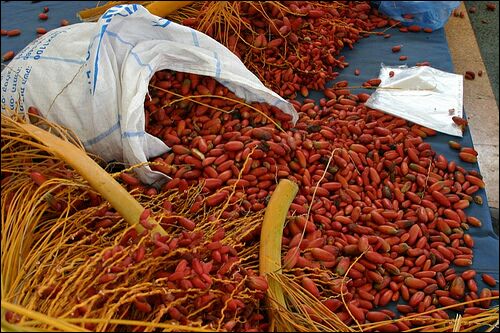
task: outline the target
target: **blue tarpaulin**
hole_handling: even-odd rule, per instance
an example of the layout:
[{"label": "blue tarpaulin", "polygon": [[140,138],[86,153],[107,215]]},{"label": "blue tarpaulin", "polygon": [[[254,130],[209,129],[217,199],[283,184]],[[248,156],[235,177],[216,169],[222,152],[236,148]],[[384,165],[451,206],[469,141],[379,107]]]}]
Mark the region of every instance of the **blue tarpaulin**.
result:
[{"label": "blue tarpaulin", "polygon": [[[381,63],[387,66],[396,66],[405,64],[409,66],[414,66],[419,62],[429,61],[432,67],[449,72],[454,72],[453,66],[444,30],[440,29],[430,33],[403,33],[396,29],[391,29],[386,32],[392,35],[389,39],[381,36],[372,35],[359,41],[352,50],[347,50],[343,53],[349,66],[341,72],[337,80],[348,80],[350,86],[359,86],[368,79],[378,77]],[[465,211],[468,215],[478,217],[483,223],[482,228],[470,228],[469,232],[475,240],[473,267],[479,273],[488,273],[498,279],[499,265],[499,243],[498,236],[494,233],[485,190],[483,189],[476,193],[483,198],[483,205],[472,204]],[[459,142],[462,146],[473,147],[473,142],[468,126],[462,138],[439,133],[435,136],[426,138],[425,142],[430,143],[434,151],[445,156],[449,160],[455,160],[459,166],[463,167],[467,170],[479,170],[478,164],[465,163],[458,158],[458,151],[449,148],[448,141],[453,140]],[[393,53],[391,49],[397,45],[404,45],[399,53]],[[398,60],[401,54],[409,58],[405,61]],[[354,75],[355,68],[361,71],[359,76]],[[482,282],[478,280],[480,287],[487,287]]]}]

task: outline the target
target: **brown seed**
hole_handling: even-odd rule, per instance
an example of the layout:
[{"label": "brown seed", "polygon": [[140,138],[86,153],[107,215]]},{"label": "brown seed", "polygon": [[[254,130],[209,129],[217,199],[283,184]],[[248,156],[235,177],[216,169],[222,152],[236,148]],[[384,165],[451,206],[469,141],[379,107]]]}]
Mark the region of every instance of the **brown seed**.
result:
[{"label": "brown seed", "polygon": [[302,286],[309,292],[314,296],[317,298],[320,298],[320,293],[314,281],[307,277],[304,277],[302,281]]},{"label": "brown seed", "polygon": [[475,78],[475,73],[472,71],[466,71],[465,74],[465,78],[469,80],[474,80]]},{"label": "brown seed", "polygon": [[7,32],[7,36],[12,37],[17,36],[21,34],[21,30],[19,29],[11,29],[13,30],[8,30]]},{"label": "brown seed", "polygon": [[418,291],[412,295],[408,303],[410,306],[415,307],[421,302],[422,302],[425,297],[425,293],[422,291]]},{"label": "brown seed", "polygon": [[467,218],[467,222],[472,226],[476,227],[480,227],[482,226],[482,222],[477,218],[472,216],[468,216]]},{"label": "brown seed", "polygon": [[[450,297],[445,296],[441,296],[438,300],[440,305],[445,306],[450,306],[455,305],[460,303],[454,299]],[[455,310],[459,310],[464,307],[463,306],[459,307],[454,307],[451,309]]]},{"label": "brown seed", "polygon": [[475,6],[471,6],[468,11],[470,12],[468,13],[476,13],[477,9]]},{"label": "brown seed", "polygon": [[467,247],[469,248],[473,248],[474,246],[474,241],[471,235],[469,234],[465,234],[463,237],[464,242]]},{"label": "brown seed", "polygon": [[[485,188],[485,184],[482,178],[474,176],[470,174],[469,174],[465,176],[465,180],[469,181],[472,185],[476,185],[480,188]],[[477,156],[477,152],[472,153],[473,150],[468,149],[470,150],[465,151],[465,148],[463,148],[464,150],[463,152],[471,153],[473,155]]]},{"label": "brown seed", "polygon": [[496,281],[494,277],[488,274],[484,273],[482,275],[482,280],[487,284],[492,287],[495,287],[496,285]]},{"label": "brown seed", "polygon": [[[480,293],[479,297],[482,298],[492,297],[491,296],[491,290],[487,288],[483,288]],[[491,303],[491,300],[484,300],[480,302],[480,307],[488,309]]]},{"label": "brown seed", "polygon": [[67,19],[63,19],[62,21],[61,19],[60,26],[66,26],[70,24],[70,23]]},{"label": "brown seed", "polygon": [[312,256],[317,260],[326,261],[335,261],[335,255],[323,249],[319,248],[312,248],[311,251]]},{"label": "brown seed", "polygon": [[107,273],[99,277],[98,282],[99,284],[103,284],[114,280],[116,278],[116,274],[111,273]]},{"label": "brown seed", "polygon": [[408,59],[408,57],[406,56],[400,56],[399,59],[400,61],[404,61]]},{"label": "brown seed", "polygon": [[496,4],[494,3],[487,3],[486,6],[487,10],[491,11],[495,11],[496,8]]},{"label": "brown seed", "polygon": [[40,13],[38,16],[40,20],[46,20],[48,19],[48,15],[45,13]]},{"label": "brown seed", "polygon": [[263,291],[266,291],[268,288],[268,283],[265,277],[263,276],[251,276],[249,279],[249,285],[251,288]]},{"label": "brown seed", "polygon": [[381,79],[376,78],[372,78],[365,82],[369,85],[372,86],[377,86],[381,83]]},{"label": "brown seed", "polygon": [[464,280],[468,280],[473,279],[476,275],[476,271],[474,270],[467,270],[463,272],[462,275],[461,275]]},{"label": "brown seed", "polygon": [[383,307],[387,305],[391,300],[394,293],[391,289],[386,289],[385,291],[380,294],[379,303],[378,301],[378,306]]},{"label": "brown seed", "polygon": [[477,157],[472,154],[464,152],[460,152],[459,155],[459,157],[462,161],[470,163],[476,163],[477,161]]},{"label": "brown seed", "polygon": [[465,119],[461,117],[455,116],[454,117],[453,115],[452,120],[455,124],[460,125],[466,126],[468,125],[468,121]]},{"label": "brown seed", "polygon": [[471,259],[463,258],[455,258],[453,262],[456,266],[463,267],[470,266],[472,265],[472,261]]},{"label": "brown seed", "polygon": [[366,315],[366,319],[372,322],[377,322],[382,321],[389,320],[392,318],[385,313],[380,311],[369,311]]},{"label": "brown seed", "polygon": [[283,267],[289,269],[293,268],[296,264],[299,257],[300,251],[298,247],[293,247],[289,249],[287,253],[283,259]]},{"label": "brown seed", "polygon": [[450,293],[450,297],[451,296],[456,299],[459,299],[463,298],[465,290],[465,284],[464,280],[460,277],[456,277],[452,282],[449,289]]},{"label": "brown seed", "polygon": [[399,52],[401,50],[402,46],[403,45],[396,45],[398,46],[393,46],[392,48],[392,52],[395,53]]},{"label": "brown seed", "polygon": [[343,276],[347,270],[350,264],[350,260],[349,257],[342,257],[338,263],[336,269],[336,273],[341,276]]},{"label": "brown seed", "polygon": [[12,51],[6,51],[8,52],[4,53],[3,58],[2,56],[3,61],[8,61],[12,59],[15,55],[15,52],[11,50]]},{"label": "brown seed", "polygon": [[450,148],[458,150],[460,150],[462,146],[461,145],[461,144],[455,141],[451,140],[448,143],[450,147]]},{"label": "brown seed", "polygon": [[412,25],[408,27],[408,31],[415,32],[420,32],[422,28],[420,26],[416,25]]},{"label": "brown seed", "polygon": [[426,61],[422,62],[418,62],[417,61],[416,66],[430,66],[430,62]]},{"label": "brown seed", "polygon": [[372,251],[369,251],[365,253],[365,256],[368,261],[375,264],[382,264],[385,262],[385,258],[380,254],[376,252]]},{"label": "brown seed", "polygon": [[151,306],[148,302],[136,300],[135,298],[134,303],[134,304],[137,310],[140,312],[148,313],[152,311],[152,307]]},{"label": "brown seed", "polygon": [[374,300],[374,296],[368,292],[361,289],[358,290],[359,297],[363,299],[372,302]]},{"label": "brown seed", "polygon": [[358,322],[364,322],[365,318],[364,312],[358,307],[351,302],[350,301],[347,305],[348,308],[351,313]]},{"label": "brown seed", "polygon": [[424,289],[427,285],[428,284],[424,281],[420,279],[409,277],[407,277],[404,281],[404,282],[409,288],[418,289]]},{"label": "brown seed", "polygon": [[224,149],[227,151],[231,151],[231,152],[243,150],[244,146],[244,143],[240,141],[230,141],[224,144]]},{"label": "brown seed", "polygon": [[425,288],[423,290],[424,293],[428,295],[431,294],[432,294],[440,287],[436,284],[431,284],[429,285]]},{"label": "brown seed", "polygon": [[402,313],[406,313],[413,312],[414,310],[414,308],[408,305],[404,304],[399,304],[396,306],[398,311]]}]

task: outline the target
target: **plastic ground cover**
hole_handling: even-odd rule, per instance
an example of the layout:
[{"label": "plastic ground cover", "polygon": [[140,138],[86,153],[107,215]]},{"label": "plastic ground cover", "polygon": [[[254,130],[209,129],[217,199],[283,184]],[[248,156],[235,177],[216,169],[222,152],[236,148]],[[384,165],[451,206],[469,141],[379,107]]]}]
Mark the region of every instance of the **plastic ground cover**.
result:
[{"label": "plastic ground cover", "polygon": [[[355,45],[353,50],[346,49],[343,53],[350,66],[342,70],[337,80],[348,80],[351,86],[359,86],[368,79],[378,76],[381,62],[390,67],[405,64],[412,67],[418,62],[429,61],[432,67],[449,72],[454,71],[444,29],[437,30],[432,33],[403,33],[395,29],[389,29],[391,37],[386,39],[381,36],[372,35],[368,38],[363,38]],[[28,1],[11,1],[1,3],[1,28],[6,30],[18,28],[22,29],[23,33],[16,37],[1,36],[1,50],[2,54],[9,50],[20,51],[36,37],[35,29],[42,26],[48,30],[59,27],[61,19],[68,19],[71,23],[80,22],[76,17],[76,13],[83,9],[96,6],[97,1],[46,1],[35,3]],[[487,287],[480,279],[480,273],[487,273],[499,279],[499,240],[492,228],[491,216],[488,208],[485,190],[481,189],[478,193],[483,199],[484,205],[473,204],[465,210],[467,214],[479,218],[483,223],[482,228],[470,228],[470,232],[475,241],[473,263],[472,268],[478,272],[477,280],[479,288]],[[458,151],[450,149],[447,141],[452,140],[459,142],[464,146],[473,146],[471,135],[468,128],[462,138],[441,134],[425,139],[437,153],[445,155],[448,160],[455,160],[457,164],[467,169],[479,170],[479,165],[462,162],[458,157]],[[49,19],[45,21],[38,20],[38,15],[45,6],[49,7]],[[324,96],[321,92],[311,92],[310,98],[318,100]],[[396,45],[402,45],[401,51],[397,53],[392,53],[391,48]],[[409,58],[405,61],[398,60],[401,54]],[[361,71],[359,76],[354,75],[355,68]],[[361,89],[357,89],[352,92],[371,92]],[[465,269],[457,267],[457,271],[461,272]]]},{"label": "plastic ground cover", "polygon": [[[350,86],[361,86],[363,82],[371,78],[378,77],[381,63],[387,66],[396,66],[405,64],[410,67],[419,62],[429,61],[432,67],[449,72],[454,72],[453,66],[444,30],[440,29],[430,33],[403,33],[396,29],[391,29],[386,32],[392,35],[389,39],[381,36],[372,35],[359,41],[352,50],[346,50],[343,54],[350,65],[339,73],[337,80],[347,80]],[[477,194],[483,198],[483,205],[472,204],[464,211],[469,215],[479,218],[484,223],[481,228],[471,227],[468,232],[472,235],[475,241],[473,267],[479,273],[489,273],[498,280],[499,274],[499,237],[494,233],[485,190],[481,189]],[[457,150],[451,149],[448,144],[449,140],[457,141],[463,146],[472,147],[473,143],[469,128],[467,128],[462,138],[441,133],[425,139],[437,153],[443,154],[449,160],[454,160],[467,170],[479,170],[479,165],[464,162],[459,159]],[[391,49],[397,45],[403,45],[400,52],[394,54]],[[311,98],[318,99],[324,96],[320,93],[314,92]],[[364,89],[352,89],[354,93],[371,91]],[[409,58],[405,61],[398,60],[401,54]],[[480,288],[488,286],[481,281],[477,281]],[[360,70],[360,76],[354,76],[355,68]],[[456,271],[466,270],[458,267]]]}]

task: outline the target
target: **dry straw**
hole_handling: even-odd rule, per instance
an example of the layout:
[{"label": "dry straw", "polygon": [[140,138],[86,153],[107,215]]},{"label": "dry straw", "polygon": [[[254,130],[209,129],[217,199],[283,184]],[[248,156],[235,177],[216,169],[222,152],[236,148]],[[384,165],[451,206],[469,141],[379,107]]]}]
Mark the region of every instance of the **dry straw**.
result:
[{"label": "dry straw", "polygon": [[[20,116],[10,118],[2,114],[2,174],[9,175],[2,180],[2,329],[10,331],[83,331],[87,330],[110,331],[137,328],[148,331],[161,329],[167,331],[212,331],[231,330],[232,325],[246,319],[226,312],[230,299],[238,299],[256,314],[268,311],[269,330],[276,331],[287,329],[303,332],[328,331],[372,331],[383,325],[403,320],[420,321],[421,325],[409,331],[473,331],[479,329],[491,330],[498,321],[498,306],[473,316],[458,316],[452,319],[435,319],[428,316],[432,311],[384,322],[347,325],[334,313],[300,284],[305,275],[319,286],[322,299],[336,298],[345,303],[342,292],[334,293],[331,286],[340,281],[343,286],[348,282],[347,274],[338,276],[323,268],[281,269],[281,246],[266,247],[269,243],[252,240],[262,224],[262,232],[271,238],[280,239],[289,205],[297,190],[296,185],[285,182],[272,197],[266,220],[262,211],[230,220],[221,219],[222,211],[238,201],[229,202],[234,193],[234,188],[227,202],[218,207],[194,212],[189,211],[201,191],[201,185],[182,193],[171,190],[152,197],[136,192],[131,197],[142,207],[151,209],[156,220],[182,216],[197,222],[193,233],[199,232],[204,236],[194,248],[179,247],[171,250],[160,259],[148,257],[115,274],[125,277],[119,283],[94,295],[92,291],[109,271],[105,269],[154,241],[153,233],[145,232],[136,243],[124,243],[123,248],[112,257],[108,256],[137,225],[137,218],[126,220],[126,212],[119,213],[113,209],[110,201],[104,200],[98,205],[79,209],[81,202],[88,200],[90,193],[104,195],[105,191],[94,185],[91,175],[71,164],[77,160],[82,164],[79,154],[69,149],[57,150],[53,145],[60,142],[32,127]],[[188,253],[202,253],[213,236],[220,230],[222,225],[225,231],[222,243],[236,249],[239,260],[233,263],[233,278],[225,277],[213,278],[215,287],[210,290],[216,298],[196,308],[193,302],[204,294],[200,289],[179,290],[165,287],[166,278],[158,278],[154,273],[165,270],[173,270]],[[241,275],[242,270],[259,272],[259,249],[261,264],[261,274],[265,274],[271,287],[268,291],[267,306],[260,302],[260,292],[247,287],[250,277]],[[81,151],[81,144],[62,128],[37,118],[40,126],[57,135],[59,139]],[[134,311],[135,304],[146,297],[163,297],[168,301],[145,314]],[[187,310],[186,320],[182,322],[162,319],[175,307]],[[173,224],[165,229],[167,238],[181,237],[184,230]],[[94,226],[104,219],[98,212],[109,211],[105,217],[114,221],[111,226],[99,229]],[[33,172],[40,172],[48,179],[39,185],[33,182]],[[176,208],[169,215],[162,210],[166,200]],[[215,313],[209,306],[222,299],[221,305]],[[7,322],[5,315],[21,319],[16,323]],[[229,293],[221,289],[224,285],[231,285],[235,288]],[[272,265],[262,268],[263,262],[270,257]],[[210,322],[203,320],[206,311],[211,313]],[[467,305],[469,301],[442,309]],[[275,211],[273,201],[282,208]],[[499,297],[484,298],[494,300]]]},{"label": "dry straw", "polygon": [[[116,272],[117,279],[123,274],[128,276],[114,286],[92,295],[92,288],[96,289],[110,271],[102,268],[120,261],[155,240],[156,230],[145,232],[137,243],[124,243],[120,252],[110,258],[106,257],[138,224],[129,224],[124,215],[114,211],[107,200],[96,206],[77,210],[78,202],[88,200],[89,193],[97,190],[65,162],[76,157],[70,149],[59,154],[46,145],[45,136],[36,131],[28,132],[24,130],[27,124],[21,118],[10,119],[2,114],[2,174],[9,174],[2,182],[2,308],[6,314],[22,320],[12,325],[2,315],[2,327],[7,330],[54,330],[71,331],[89,329],[107,331],[138,327],[145,330],[162,329],[169,331],[208,331],[221,330],[230,320],[243,321],[239,314],[228,315],[223,309],[209,310],[211,303],[222,301],[222,308],[227,307],[229,300],[225,298],[226,292],[221,286],[234,285],[233,297],[258,312],[260,291],[247,287],[249,277],[243,276],[237,281],[228,276],[213,277],[213,288],[208,291],[213,294],[213,300],[196,309],[192,301],[208,292],[194,288],[187,291],[166,288],[166,278],[159,278],[154,274],[163,271],[173,270],[188,253],[202,253],[213,236],[223,227],[225,234],[221,242],[237,251],[240,259],[232,264],[232,275],[258,269],[258,244],[245,241],[261,224],[263,217],[259,212],[228,221],[220,218],[220,212],[232,204],[226,202],[222,206],[193,213],[189,211],[200,192],[201,186],[191,188],[184,194],[173,190],[151,197],[135,192],[133,200],[152,210],[157,219],[186,217],[196,222],[196,229],[191,233],[204,235],[193,248],[178,246],[159,259],[148,257],[139,262],[130,264],[124,272]],[[156,295],[172,300],[146,314],[137,313],[132,309],[136,301]],[[182,307],[188,311],[185,322],[162,320],[164,314],[172,311],[171,307]],[[186,231],[174,225],[167,227],[168,238],[181,240]],[[38,186],[31,178],[34,171],[43,173],[47,180]],[[95,224],[111,218],[113,225],[96,230]],[[171,202],[175,209],[168,213],[163,210],[164,202]],[[202,323],[206,311],[215,319],[210,324]],[[104,210],[109,212],[101,218],[98,213]],[[44,124],[54,132],[50,124]]]}]

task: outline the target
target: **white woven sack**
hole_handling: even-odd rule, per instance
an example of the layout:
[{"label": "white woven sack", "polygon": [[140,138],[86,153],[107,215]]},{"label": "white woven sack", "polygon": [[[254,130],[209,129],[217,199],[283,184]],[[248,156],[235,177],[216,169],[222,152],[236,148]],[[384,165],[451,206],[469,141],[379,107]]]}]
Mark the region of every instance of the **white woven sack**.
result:
[{"label": "white woven sack", "polygon": [[[1,78],[2,90],[2,112],[6,111],[6,105],[13,109],[18,101],[22,112],[32,105],[38,107],[43,116],[74,131],[84,144],[87,150],[100,156],[107,161],[117,160],[133,165],[146,161],[150,158],[165,153],[169,148],[159,139],[145,132],[144,100],[148,90],[148,83],[155,72],[166,69],[214,77],[218,81],[247,102],[265,102],[275,106],[293,117],[294,124],[299,117],[292,106],[278,95],[265,87],[244,65],[236,56],[221,44],[204,34],[192,29],[153,15],[140,5],[131,4],[112,7],[95,23],[81,23],[55,29],[36,39],[18,54],[2,72]],[[160,184],[167,178],[164,174],[151,170],[148,165],[136,170],[141,180],[149,184]]]}]

